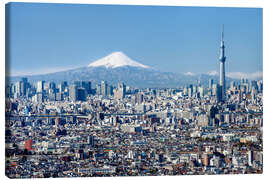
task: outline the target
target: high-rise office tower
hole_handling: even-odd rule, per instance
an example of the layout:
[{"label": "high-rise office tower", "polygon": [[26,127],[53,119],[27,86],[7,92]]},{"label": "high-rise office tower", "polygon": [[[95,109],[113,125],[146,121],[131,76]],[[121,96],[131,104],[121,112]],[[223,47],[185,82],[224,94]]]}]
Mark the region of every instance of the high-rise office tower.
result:
[{"label": "high-rise office tower", "polygon": [[98,84],[96,86],[96,93],[97,95],[101,95],[101,86],[102,85]]},{"label": "high-rise office tower", "polygon": [[188,92],[188,96],[191,97],[192,97],[194,92],[193,91],[194,89],[192,83],[190,86],[189,84]]},{"label": "high-rise office tower", "polygon": [[198,87],[198,92],[200,95],[200,97],[203,97],[205,93],[205,92],[204,88],[201,86]]},{"label": "high-rise office tower", "polygon": [[87,93],[87,94],[91,94],[91,82],[89,81],[82,81],[81,84],[82,87],[85,88],[85,89]]},{"label": "high-rise office tower", "polygon": [[78,92],[78,87],[74,84],[72,84],[69,89],[69,95],[71,100],[75,102],[76,100],[77,102]]},{"label": "high-rise office tower", "polygon": [[116,91],[114,95],[116,99],[121,99],[125,98],[126,92],[126,85],[123,83],[119,83]]},{"label": "high-rise office tower", "polygon": [[213,83],[213,79],[209,79],[209,89],[212,89]]},{"label": "high-rise office tower", "polygon": [[48,84],[48,88],[53,90],[55,93],[56,88],[56,84],[53,82],[49,82]]},{"label": "high-rise office tower", "polygon": [[101,84],[101,93],[103,96],[107,96],[108,94],[107,89],[108,91],[107,87],[108,85],[106,81],[102,81]]},{"label": "high-rise office tower", "polygon": [[23,77],[20,82],[21,84],[21,95],[25,96],[26,94],[26,90],[28,85],[27,78]]},{"label": "high-rise office tower", "polygon": [[45,81],[38,81],[37,84],[37,92],[41,92],[42,93],[44,89],[44,87]]},{"label": "high-rise office tower", "polygon": [[122,97],[123,99],[125,97],[126,93],[126,85],[123,83],[119,83],[118,85],[118,89],[121,91]]},{"label": "high-rise office tower", "polygon": [[77,100],[80,101],[85,101],[86,100],[87,92],[85,89],[86,88],[80,87],[78,88],[77,89]]},{"label": "high-rise office tower", "polygon": [[56,94],[55,90],[51,89],[49,89],[48,92],[48,97],[50,101],[55,101],[56,99]]},{"label": "high-rise office tower", "polygon": [[110,85],[108,85],[107,88],[107,94],[109,95],[113,95],[113,87]]},{"label": "high-rise office tower", "polygon": [[220,64],[220,80],[219,84],[221,89],[221,100],[224,101],[226,100],[226,92],[225,75],[225,59],[226,61],[225,53],[224,36],[224,28],[223,26],[222,32],[222,36],[220,48],[220,58],[219,56]]},{"label": "high-rise office tower", "polygon": [[15,89],[16,93],[17,98],[19,96],[21,96],[21,88],[22,90],[20,81],[18,81],[17,83],[16,81],[15,87],[16,91]]},{"label": "high-rise office tower", "polygon": [[62,81],[58,86],[59,92],[61,93],[65,91],[65,89],[68,85],[66,81]]}]

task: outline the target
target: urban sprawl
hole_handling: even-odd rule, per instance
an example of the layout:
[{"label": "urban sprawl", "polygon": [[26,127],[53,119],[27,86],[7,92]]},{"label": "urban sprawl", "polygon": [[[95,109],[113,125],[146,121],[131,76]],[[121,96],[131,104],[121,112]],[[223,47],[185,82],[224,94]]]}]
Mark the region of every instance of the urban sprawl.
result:
[{"label": "urban sprawl", "polygon": [[213,80],[209,79],[209,85],[204,87],[198,83],[180,88],[136,88],[120,83],[115,87],[104,81],[92,88],[91,82],[87,81],[62,82],[60,83],[40,81],[30,83],[27,78],[22,78],[19,82],[7,84],[6,89],[6,175],[11,178],[67,177],[102,176],[136,176],[179,175],[230,174],[262,173],[263,165],[262,137],[263,115],[263,81],[250,81],[243,79],[239,82],[231,82],[225,90],[225,98],[219,84],[214,84]]}]

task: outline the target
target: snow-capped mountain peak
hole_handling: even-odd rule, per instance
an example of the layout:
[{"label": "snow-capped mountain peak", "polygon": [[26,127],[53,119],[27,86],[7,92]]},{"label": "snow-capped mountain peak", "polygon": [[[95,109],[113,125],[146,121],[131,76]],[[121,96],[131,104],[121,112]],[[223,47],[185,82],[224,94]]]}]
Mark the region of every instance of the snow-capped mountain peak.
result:
[{"label": "snow-capped mountain peak", "polygon": [[131,59],[123,53],[121,52],[114,52],[109,55],[105,57],[93,62],[88,65],[88,67],[98,67],[103,66],[107,68],[115,68],[125,66],[131,66],[145,68],[150,68],[150,67],[137,62]]}]

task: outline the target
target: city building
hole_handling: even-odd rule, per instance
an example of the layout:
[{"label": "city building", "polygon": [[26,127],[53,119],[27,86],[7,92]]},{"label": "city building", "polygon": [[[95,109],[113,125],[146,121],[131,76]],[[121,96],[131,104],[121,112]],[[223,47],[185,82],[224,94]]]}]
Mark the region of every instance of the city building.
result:
[{"label": "city building", "polygon": [[69,95],[71,100],[75,102],[76,100],[77,102],[78,97],[77,99],[78,95],[78,88],[76,84],[72,84],[69,89]]},{"label": "city building", "polygon": [[37,92],[38,92],[42,93],[44,89],[44,87],[45,81],[38,81],[37,84]]}]

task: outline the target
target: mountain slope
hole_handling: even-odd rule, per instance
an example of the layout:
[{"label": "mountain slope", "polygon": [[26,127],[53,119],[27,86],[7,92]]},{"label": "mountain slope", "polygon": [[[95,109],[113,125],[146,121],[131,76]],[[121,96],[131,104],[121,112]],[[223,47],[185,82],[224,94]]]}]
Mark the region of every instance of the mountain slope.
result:
[{"label": "mountain slope", "polygon": [[[100,83],[102,80],[106,80],[109,84],[114,85],[121,82],[133,87],[144,88],[148,87],[153,88],[166,88],[170,87],[173,88],[183,86],[190,84],[197,84],[199,77],[202,85],[208,86],[208,81],[211,77],[216,82],[218,82],[218,76],[204,75],[193,75],[180,73],[164,72],[159,71],[154,69],[150,67],[139,63],[127,57],[124,53],[116,52],[89,64],[88,66],[59,72],[40,75],[26,76],[30,82],[42,80],[47,81],[53,81],[57,83],[64,81],[72,82],[73,81],[91,81],[93,85]],[[19,81],[21,77],[11,77],[10,82]]]},{"label": "mountain slope", "polygon": [[[26,76],[29,80],[31,82],[40,80],[51,81],[58,83],[62,81],[66,81],[70,82],[75,81],[91,81],[93,85],[100,83],[102,80],[106,80],[109,84],[114,85],[120,82],[123,82],[128,85],[133,87],[144,88],[173,88],[183,86],[190,84],[196,84],[200,76],[194,75],[195,76],[186,75],[181,73],[163,72],[151,69],[140,68],[136,67],[128,66],[125,66],[116,68],[96,67],[86,67],[60,72],[42,75]],[[208,85],[208,81],[211,77],[216,82],[218,82],[218,76],[201,75],[200,82],[207,87]],[[14,77],[11,81],[16,81],[20,80],[20,77]]]}]

